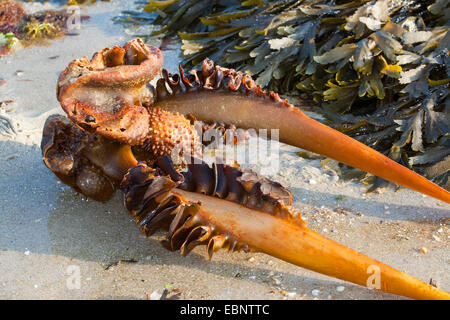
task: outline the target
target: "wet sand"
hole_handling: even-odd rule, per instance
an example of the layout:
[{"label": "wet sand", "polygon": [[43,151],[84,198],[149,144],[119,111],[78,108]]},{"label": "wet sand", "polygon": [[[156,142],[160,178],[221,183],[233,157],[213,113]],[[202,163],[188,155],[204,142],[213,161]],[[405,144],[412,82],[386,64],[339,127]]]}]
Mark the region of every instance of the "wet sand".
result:
[{"label": "wet sand", "polygon": [[[182,299],[403,299],[396,296],[374,291],[299,268],[263,254],[217,252],[211,262],[206,260],[204,247],[197,248],[187,257],[166,251],[159,243],[162,233],[148,239],[142,236],[135,224],[125,212],[120,192],[108,203],[100,203],[86,199],[60,183],[42,162],[39,146],[44,122],[48,115],[62,112],[57,101],[55,92],[57,76],[71,60],[85,55],[90,56],[98,49],[124,42],[132,37],[119,25],[114,25],[111,20],[129,1],[113,1],[109,3],[99,3],[88,7],[90,20],[83,23],[79,34],[52,41],[49,46],[38,46],[21,50],[0,59],[0,78],[8,82],[0,87],[0,101],[11,100],[15,101],[0,109],[0,115],[11,119],[18,134],[0,136],[0,299],[145,299],[154,292],[162,293],[166,284],[180,290]],[[269,176],[292,190],[295,208],[301,211],[310,228],[363,253],[427,282],[432,278],[444,290],[450,291],[450,236],[449,229],[450,205],[403,188],[395,192],[392,188],[370,194],[365,194],[366,187],[356,182],[345,182],[321,167],[320,160],[305,160],[296,155],[296,148],[280,144],[280,171]],[[165,66],[171,71],[176,71],[178,50],[164,51]],[[80,287],[73,288],[70,274],[75,270],[80,270]],[[421,246],[429,249],[427,254],[420,253]],[[31,5],[35,10],[40,8],[38,4]],[[258,172],[262,168],[251,166]]]}]

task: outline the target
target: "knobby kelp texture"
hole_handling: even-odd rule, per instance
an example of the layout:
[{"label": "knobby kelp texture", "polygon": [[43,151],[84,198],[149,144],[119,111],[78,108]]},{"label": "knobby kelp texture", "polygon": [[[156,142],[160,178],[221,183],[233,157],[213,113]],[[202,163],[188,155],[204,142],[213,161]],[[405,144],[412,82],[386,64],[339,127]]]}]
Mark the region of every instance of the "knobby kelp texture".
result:
[{"label": "knobby kelp texture", "polygon": [[450,151],[449,133],[450,111],[447,97],[449,93],[449,39],[448,26],[450,15],[449,0],[425,1],[320,1],[243,1],[223,0],[219,1],[176,0],[172,1],[148,1],[141,11],[128,11],[117,20],[127,23],[154,23],[162,26],[150,36],[180,36],[185,66],[199,65],[206,56],[225,66],[230,66],[254,76],[257,84],[280,93],[295,95],[306,93],[313,96],[321,111],[332,126],[387,155],[394,160],[425,174],[444,186],[449,186],[450,167],[446,158]]},{"label": "knobby kelp texture", "polygon": [[378,268],[380,272],[380,285],[377,289],[388,292],[420,299],[450,299],[449,294],[364,255],[324,237],[307,228],[299,213],[294,211],[291,205],[291,193],[281,185],[249,171],[243,171],[238,168],[216,163],[211,167],[197,159],[183,172],[178,172],[172,164],[170,158],[166,156],[158,159],[155,167],[148,167],[145,163],[141,163],[126,174],[122,183],[125,194],[125,207],[134,218],[141,231],[148,236],[161,228],[168,230],[166,238],[162,242],[163,246],[172,251],[179,250],[185,256],[197,246],[205,245],[208,258],[211,259],[214,252],[222,248],[232,251],[242,250],[263,252],[305,268],[364,286],[370,286],[368,279],[368,268]]}]

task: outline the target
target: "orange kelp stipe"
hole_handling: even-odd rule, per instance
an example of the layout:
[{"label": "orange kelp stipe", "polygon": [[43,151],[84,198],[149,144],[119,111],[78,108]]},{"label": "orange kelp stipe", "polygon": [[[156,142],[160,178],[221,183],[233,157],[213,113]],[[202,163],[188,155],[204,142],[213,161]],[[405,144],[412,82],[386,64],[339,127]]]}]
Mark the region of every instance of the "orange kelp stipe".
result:
[{"label": "orange kelp stipe", "polygon": [[288,190],[278,183],[271,181],[252,172],[221,164],[215,164],[211,167],[203,163],[189,165],[186,171],[177,172],[173,166],[169,157],[160,157],[153,168],[141,163],[127,173],[122,183],[125,194],[125,206],[144,234],[149,236],[161,228],[169,230],[163,244],[166,248],[173,251],[178,250],[185,256],[197,245],[205,245],[208,257],[221,248],[231,251],[249,250],[262,252],[307,269],[374,289],[417,299],[450,299],[450,294],[412,277],[378,261],[333,241],[307,228],[299,212],[295,212],[291,205],[292,196]]},{"label": "orange kelp stipe", "polygon": [[[158,98],[154,106],[173,112],[178,112],[185,115],[192,114],[200,121],[209,122],[221,122],[234,125],[244,129],[279,129],[279,137],[282,142],[318,153],[334,159],[435,198],[450,203],[450,193],[432,182],[390,159],[369,147],[339,132],[308,117],[298,109],[272,92],[267,94],[258,87],[251,78],[233,70],[216,66],[209,60],[205,60],[202,70],[191,70],[190,78],[186,78],[184,70],[180,67],[180,75],[172,75],[164,72],[166,78],[160,80],[157,87]],[[167,87],[171,87],[171,92],[167,92]]]}]

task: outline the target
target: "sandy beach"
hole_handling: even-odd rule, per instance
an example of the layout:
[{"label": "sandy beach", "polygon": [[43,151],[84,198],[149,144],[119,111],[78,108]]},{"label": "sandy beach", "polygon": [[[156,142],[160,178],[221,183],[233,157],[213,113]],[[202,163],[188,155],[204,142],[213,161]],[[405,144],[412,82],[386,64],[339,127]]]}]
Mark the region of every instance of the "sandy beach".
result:
[{"label": "sandy beach", "polygon": [[[25,48],[0,59],[0,101],[13,101],[0,107],[0,115],[12,123],[15,132],[0,131],[0,299],[145,299],[161,294],[165,286],[178,289],[183,299],[404,299],[393,295],[377,292],[300,268],[263,254],[217,252],[211,261],[207,261],[204,247],[197,248],[187,257],[165,250],[159,243],[164,233],[146,239],[123,208],[123,196],[119,191],[110,202],[100,203],[87,199],[61,183],[43,163],[40,148],[43,124],[50,114],[63,113],[56,98],[56,84],[59,73],[75,58],[89,56],[100,49],[123,43],[133,37],[122,25],[113,24],[112,18],[132,3],[128,1],[113,0],[82,8],[90,18],[76,34],[52,41],[48,45]],[[300,211],[311,229],[428,283],[431,279],[443,290],[450,291],[450,205],[404,188],[396,190],[389,188],[366,194],[367,187],[356,181],[346,182],[331,171],[323,168],[319,160],[306,160],[296,154],[300,149],[280,144],[280,170],[268,176],[290,189],[293,194],[295,208]],[[177,71],[177,47],[164,51],[165,68],[173,72]],[[51,4],[26,3],[27,12],[51,8]],[[81,283],[75,287],[68,285],[74,270],[79,270]],[[427,253],[420,252],[420,248],[427,248]],[[249,166],[256,171],[261,170],[256,166]]]}]

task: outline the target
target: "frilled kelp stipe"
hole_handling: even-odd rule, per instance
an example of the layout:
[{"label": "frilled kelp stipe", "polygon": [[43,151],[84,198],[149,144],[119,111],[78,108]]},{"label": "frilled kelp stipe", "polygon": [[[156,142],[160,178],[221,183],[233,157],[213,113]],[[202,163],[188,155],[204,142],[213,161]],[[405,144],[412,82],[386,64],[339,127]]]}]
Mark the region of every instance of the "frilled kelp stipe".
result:
[{"label": "frilled kelp stipe", "polygon": [[186,255],[197,246],[206,246],[206,252],[209,259],[221,248],[231,251],[253,251],[262,252],[299,266],[334,277],[365,286],[370,286],[367,276],[368,267],[376,267],[380,273],[380,286],[376,289],[416,298],[449,298],[448,294],[384,264],[322,236],[307,227],[301,216],[291,205],[291,192],[279,184],[259,176],[252,172],[216,163],[210,166],[197,160],[183,172],[178,172],[171,162],[170,157],[164,156],[157,160],[154,167],[149,167],[144,162],[129,170],[122,183],[125,195],[124,199],[126,208],[144,234],[149,236],[159,229],[167,229],[167,235],[162,242],[163,246],[172,251],[179,250],[182,255]]},{"label": "frilled kelp stipe", "polygon": [[[196,158],[190,158],[187,170],[178,173],[169,156],[162,156],[156,162],[153,168],[141,163],[126,174],[122,183],[125,194],[125,206],[129,213],[134,217],[142,232],[149,236],[159,229],[166,227],[169,231],[167,239],[163,243],[170,250],[180,250],[184,256],[197,245],[208,244],[208,256],[222,247],[226,247],[230,250],[250,249],[249,245],[241,242],[229,232],[221,229],[219,225],[213,225],[213,220],[209,223],[205,220],[203,226],[200,218],[191,218],[201,212],[201,203],[191,202],[180,195],[169,193],[175,188],[191,193],[197,193],[211,197],[212,202],[217,198],[233,202],[247,208],[261,211],[289,221],[300,226],[305,225],[298,212],[294,212],[291,207],[292,201],[292,196],[290,191],[279,184],[257,174],[251,171],[243,171],[239,168],[217,163],[210,166]],[[216,243],[220,239],[220,246]]]},{"label": "frilled kelp stipe", "polygon": [[[450,41],[448,29],[450,15],[449,0],[426,1],[363,1],[221,1],[175,0],[171,1],[148,1],[141,11],[129,11],[119,19],[127,23],[154,23],[162,26],[150,36],[178,36],[182,39],[183,65],[198,65],[206,57],[248,73],[256,78],[256,84],[284,94],[295,95],[307,93],[318,103],[318,108],[333,126],[396,160],[421,172],[427,167],[441,163],[450,152],[449,141],[449,109],[447,97],[449,92],[448,48]],[[424,170],[429,178],[435,178],[442,186],[447,184],[450,166],[441,165],[439,170]]]}]

